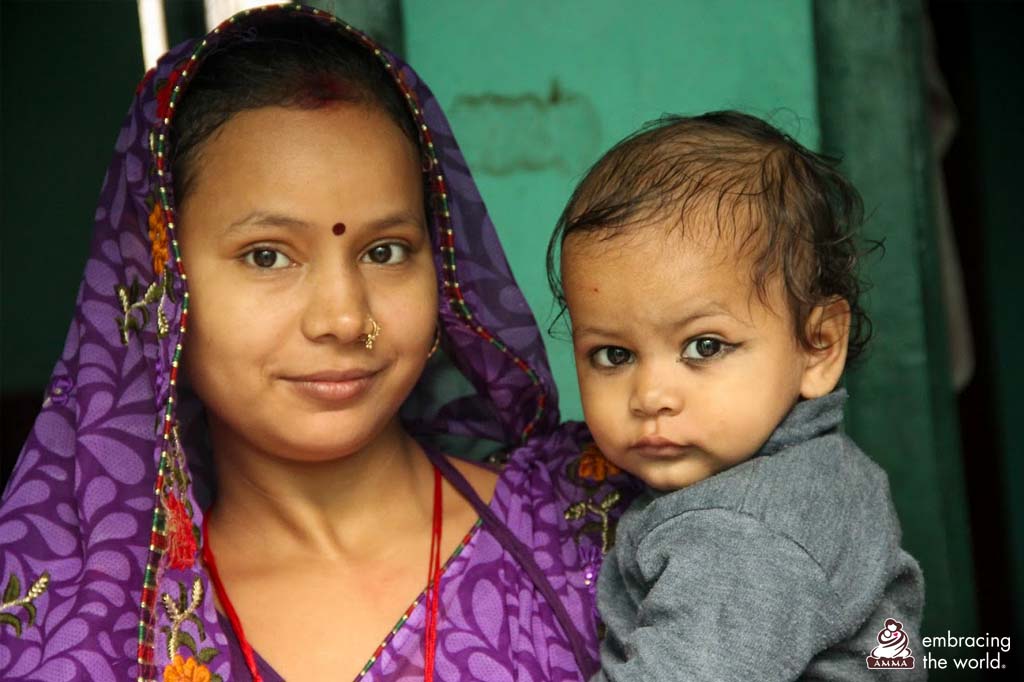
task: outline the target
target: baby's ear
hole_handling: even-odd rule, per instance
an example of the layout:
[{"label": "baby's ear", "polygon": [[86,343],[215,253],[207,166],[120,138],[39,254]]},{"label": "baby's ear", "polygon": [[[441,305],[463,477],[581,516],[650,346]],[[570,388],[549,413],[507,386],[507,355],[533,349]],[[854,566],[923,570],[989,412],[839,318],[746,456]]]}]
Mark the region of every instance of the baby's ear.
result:
[{"label": "baby's ear", "polygon": [[838,297],[813,308],[806,322],[805,335],[811,347],[804,349],[806,363],[801,384],[801,396],[806,399],[821,397],[832,391],[838,383],[845,366],[851,319],[851,311],[847,300]]}]

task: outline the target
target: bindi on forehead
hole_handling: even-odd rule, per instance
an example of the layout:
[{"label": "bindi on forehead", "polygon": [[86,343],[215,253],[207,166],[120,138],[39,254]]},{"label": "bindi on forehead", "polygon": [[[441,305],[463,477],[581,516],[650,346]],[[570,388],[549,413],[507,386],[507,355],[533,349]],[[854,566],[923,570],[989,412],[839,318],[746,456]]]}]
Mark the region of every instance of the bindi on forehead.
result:
[{"label": "bindi on forehead", "polygon": [[332,229],[333,235],[340,236],[344,234],[346,230],[346,226],[343,222],[338,222],[333,225]]}]

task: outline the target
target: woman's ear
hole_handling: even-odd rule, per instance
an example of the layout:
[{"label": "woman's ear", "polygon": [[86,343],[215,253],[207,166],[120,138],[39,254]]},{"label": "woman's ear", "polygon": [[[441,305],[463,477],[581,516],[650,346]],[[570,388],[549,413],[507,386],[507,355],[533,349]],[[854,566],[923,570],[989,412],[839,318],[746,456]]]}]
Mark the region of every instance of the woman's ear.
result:
[{"label": "woman's ear", "polygon": [[801,396],[806,399],[821,397],[832,391],[838,383],[845,367],[850,329],[851,313],[849,303],[843,298],[834,298],[828,302],[814,307],[807,319],[805,333],[811,347],[803,350],[806,362],[801,383]]}]

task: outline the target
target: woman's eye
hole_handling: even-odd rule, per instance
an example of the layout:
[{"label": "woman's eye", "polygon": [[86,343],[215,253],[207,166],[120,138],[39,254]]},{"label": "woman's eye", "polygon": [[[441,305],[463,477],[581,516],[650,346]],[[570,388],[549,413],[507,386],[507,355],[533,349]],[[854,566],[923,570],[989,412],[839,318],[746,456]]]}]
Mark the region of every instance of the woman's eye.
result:
[{"label": "woman's eye", "polygon": [[682,353],[683,360],[705,360],[713,358],[727,352],[732,346],[718,339],[711,337],[702,337],[693,340],[686,345]]},{"label": "woman's eye", "polygon": [[399,243],[383,243],[372,247],[366,253],[363,258],[364,262],[369,262],[377,264],[395,264],[403,262],[408,258],[408,247]]},{"label": "woman's eye", "polygon": [[262,269],[279,269],[287,267],[292,264],[292,260],[278,250],[267,248],[255,248],[244,255],[244,262],[255,267]]},{"label": "woman's eye", "polygon": [[629,350],[619,347],[610,346],[597,349],[591,356],[594,364],[600,367],[616,367],[631,362],[633,358],[633,354]]}]

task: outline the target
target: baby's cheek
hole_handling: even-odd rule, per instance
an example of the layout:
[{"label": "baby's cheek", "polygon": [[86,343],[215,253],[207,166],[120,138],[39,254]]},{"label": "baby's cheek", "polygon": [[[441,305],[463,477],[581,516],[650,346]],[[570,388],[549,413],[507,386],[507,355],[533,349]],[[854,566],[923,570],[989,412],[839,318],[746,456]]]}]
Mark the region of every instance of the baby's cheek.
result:
[{"label": "baby's cheek", "polygon": [[600,422],[596,429],[591,426],[591,433],[595,444],[600,451],[611,464],[632,474],[637,475],[636,467],[637,461],[628,455],[628,444],[624,439],[625,430],[611,425],[607,422]]},{"label": "baby's cheek", "polygon": [[731,418],[715,422],[713,434],[709,434],[706,440],[706,450],[712,453],[720,469],[731,467],[751,457],[771,434],[771,426],[767,424],[765,415],[754,412],[747,414],[738,408]]},{"label": "baby's cheek", "polygon": [[636,473],[633,469],[634,461],[629,457],[624,455],[626,448],[620,443],[607,443],[603,444],[595,439],[595,444],[609,462],[614,465],[631,473]]},{"label": "baby's cheek", "polygon": [[615,410],[606,393],[595,390],[585,381],[581,386],[581,401],[585,419],[596,442],[601,441],[607,446],[611,446],[610,437],[617,431],[614,418]]}]

